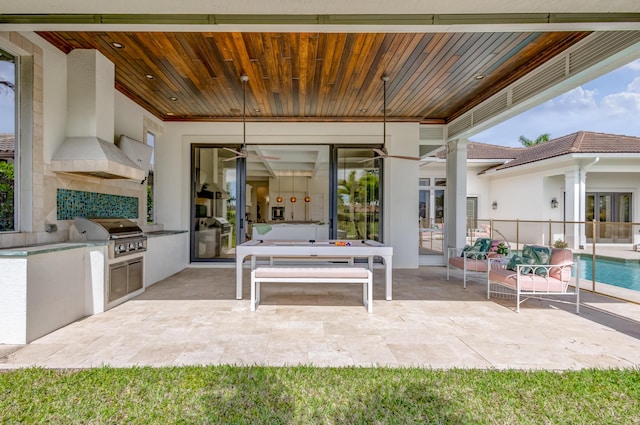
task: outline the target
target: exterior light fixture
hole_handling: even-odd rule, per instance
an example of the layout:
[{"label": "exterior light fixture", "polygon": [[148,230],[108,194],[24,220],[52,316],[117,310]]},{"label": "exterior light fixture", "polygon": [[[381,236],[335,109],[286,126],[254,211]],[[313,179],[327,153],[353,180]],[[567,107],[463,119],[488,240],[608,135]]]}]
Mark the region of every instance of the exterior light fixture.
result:
[{"label": "exterior light fixture", "polygon": [[110,43],[113,48],[120,49],[124,48],[124,45],[120,43],[116,42],[112,42]]},{"label": "exterior light fixture", "polygon": [[551,203],[551,208],[558,208],[558,202],[556,198],[554,198],[556,197],[552,198]]},{"label": "exterior light fixture", "polygon": [[497,201],[493,201],[492,205],[491,205],[493,210],[496,210],[498,206]]},{"label": "exterior light fixture", "polygon": [[146,79],[150,80],[154,80],[155,79],[154,75],[150,74],[146,74],[144,75]]}]

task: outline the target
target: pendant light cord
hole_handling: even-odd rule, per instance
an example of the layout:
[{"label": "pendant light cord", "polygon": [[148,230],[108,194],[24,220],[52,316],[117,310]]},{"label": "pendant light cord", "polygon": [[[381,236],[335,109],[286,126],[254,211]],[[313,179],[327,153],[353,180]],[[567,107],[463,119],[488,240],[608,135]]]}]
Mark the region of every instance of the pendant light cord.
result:
[{"label": "pendant light cord", "polygon": [[386,120],[387,108],[386,104],[387,96],[386,91],[387,93],[387,82],[390,78],[386,75],[383,75],[381,78],[383,82],[383,149],[386,149]]}]

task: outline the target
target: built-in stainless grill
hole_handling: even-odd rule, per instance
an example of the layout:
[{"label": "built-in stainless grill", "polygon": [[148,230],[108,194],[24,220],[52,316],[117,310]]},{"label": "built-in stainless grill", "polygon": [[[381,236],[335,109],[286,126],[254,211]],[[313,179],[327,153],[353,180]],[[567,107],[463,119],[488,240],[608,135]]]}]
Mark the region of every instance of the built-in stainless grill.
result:
[{"label": "built-in stainless grill", "polygon": [[110,308],[144,291],[144,256],[147,246],[147,238],[140,227],[132,221],[124,218],[92,218],[76,217],[74,219],[77,232],[76,239],[90,241],[107,241],[107,247],[108,253],[105,266],[109,270],[105,287],[106,308]]},{"label": "built-in stainless grill", "polygon": [[198,218],[195,226],[197,254],[198,258],[213,258],[227,253],[231,248],[231,236],[232,230],[231,225],[224,217],[210,217],[206,218]]},{"label": "built-in stainless grill", "polygon": [[75,217],[75,225],[82,238],[91,241],[110,241],[109,246],[109,258],[116,258],[127,255],[144,252],[147,246],[147,239],[142,230],[137,224],[130,220],[123,218],[93,218]]}]

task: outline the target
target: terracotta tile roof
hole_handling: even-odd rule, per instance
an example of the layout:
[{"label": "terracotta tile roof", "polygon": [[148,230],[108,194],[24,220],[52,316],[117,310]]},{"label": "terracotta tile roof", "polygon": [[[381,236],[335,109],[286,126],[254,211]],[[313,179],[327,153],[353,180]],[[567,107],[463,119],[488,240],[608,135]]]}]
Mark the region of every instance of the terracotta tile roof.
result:
[{"label": "terracotta tile roof", "polygon": [[520,150],[520,153],[514,160],[499,166],[495,169],[503,169],[574,153],[640,153],[640,137],[636,137],[592,132],[580,131],[527,148]]},{"label": "terracotta tile roof", "polygon": [[[483,143],[471,141],[468,142],[467,149],[467,159],[510,160],[511,160],[516,158],[524,148],[519,148],[507,147]],[[446,149],[437,153],[437,157],[440,159],[446,159]]]},{"label": "terracotta tile roof", "polygon": [[15,148],[14,141],[14,134],[0,134],[0,152],[14,152]]}]

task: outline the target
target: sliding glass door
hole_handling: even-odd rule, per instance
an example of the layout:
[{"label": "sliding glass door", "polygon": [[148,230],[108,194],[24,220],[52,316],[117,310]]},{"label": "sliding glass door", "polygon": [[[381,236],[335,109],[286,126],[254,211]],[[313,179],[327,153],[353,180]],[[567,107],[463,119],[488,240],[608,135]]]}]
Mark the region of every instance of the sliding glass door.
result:
[{"label": "sliding glass door", "polygon": [[631,193],[620,193],[608,192],[596,193],[592,192],[586,194],[586,235],[589,242],[593,241],[593,228],[588,223],[594,220],[597,221],[597,242],[606,243],[632,243],[632,231],[630,223],[631,219]]},{"label": "sliding glass door", "polygon": [[192,145],[191,262],[232,261],[235,257],[235,245],[254,239],[286,240],[369,239],[380,241],[382,237],[381,214],[382,197],[381,178],[382,160],[374,159],[375,154],[371,147],[341,147],[329,145],[248,145],[245,150],[235,146]]},{"label": "sliding glass door", "polygon": [[374,158],[374,153],[371,148],[345,148],[336,149],[336,176],[337,188],[335,201],[337,222],[336,233],[336,238],[349,240],[366,239],[381,241],[382,236],[381,215],[382,196],[381,177],[381,160]]},{"label": "sliding glass door", "polygon": [[244,242],[244,238],[238,235],[236,227],[238,216],[237,211],[239,194],[237,190],[237,162],[233,153],[221,147],[201,146],[192,146],[192,156],[191,179],[192,183],[191,226],[191,261],[196,262],[235,258],[235,244]]}]

